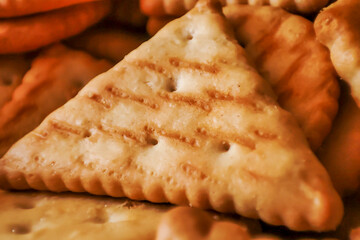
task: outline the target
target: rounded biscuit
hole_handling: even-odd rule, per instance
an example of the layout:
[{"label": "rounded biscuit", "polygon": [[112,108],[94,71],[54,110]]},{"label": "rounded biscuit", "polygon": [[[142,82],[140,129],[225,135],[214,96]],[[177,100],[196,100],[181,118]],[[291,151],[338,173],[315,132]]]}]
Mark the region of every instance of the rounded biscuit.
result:
[{"label": "rounded biscuit", "polygon": [[0,54],[17,53],[34,50],[49,44],[74,35],[84,30],[88,27],[96,23],[108,13],[110,6],[110,1],[96,1],[98,2],[93,2],[81,4],[44,13],[24,17],[2,20],[0,23]]}]

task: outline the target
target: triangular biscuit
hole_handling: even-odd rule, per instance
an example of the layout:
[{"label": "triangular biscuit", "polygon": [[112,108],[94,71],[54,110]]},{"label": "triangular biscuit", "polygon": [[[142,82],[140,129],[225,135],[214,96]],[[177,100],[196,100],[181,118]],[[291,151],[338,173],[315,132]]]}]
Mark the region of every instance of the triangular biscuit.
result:
[{"label": "triangular biscuit", "polygon": [[269,223],[277,225],[283,224],[292,229],[301,230],[310,229],[320,231],[335,228],[342,216],[342,203],[332,186],[327,173],[310,150],[302,132],[291,115],[279,107],[269,86],[247,62],[244,51],[236,42],[218,6],[209,1],[200,1],[197,7],[181,18],[170,23],[154,37],[134,51],[112,69],[94,79],[73,99],[47,117],[39,127],[15,144],[0,161],[0,186],[4,188],[26,189],[33,188],[41,190],[87,192],[94,194],[107,194],[113,196],[126,196],[132,199],[144,199],[155,202],[169,202],[177,204],[189,204],[196,207],[213,209],[223,212],[235,212],[253,218],[259,217]]}]

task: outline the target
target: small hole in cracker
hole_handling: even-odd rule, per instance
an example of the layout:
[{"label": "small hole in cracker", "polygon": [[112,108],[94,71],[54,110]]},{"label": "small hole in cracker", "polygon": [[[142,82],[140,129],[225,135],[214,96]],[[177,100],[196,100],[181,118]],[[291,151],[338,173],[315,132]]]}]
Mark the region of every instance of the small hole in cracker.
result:
[{"label": "small hole in cracker", "polygon": [[9,226],[9,231],[15,234],[26,234],[30,232],[31,230],[31,226],[30,226],[26,224],[14,224]]},{"label": "small hole in cracker", "polygon": [[21,201],[15,203],[16,208],[23,209],[31,209],[35,207],[34,204],[30,201],[22,201],[20,202]]},{"label": "small hole in cracker", "polygon": [[150,138],[152,137],[149,138],[146,140],[148,144],[153,145],[154,145],[154,146],[158,144],[158,140],[154,138]]},{"label": "small hole in cracker", "polygon": [[224,141],[222,141],[221,144],[221,149],[224,151],[229,151],[230,147],[230,144],[228,142]]}]

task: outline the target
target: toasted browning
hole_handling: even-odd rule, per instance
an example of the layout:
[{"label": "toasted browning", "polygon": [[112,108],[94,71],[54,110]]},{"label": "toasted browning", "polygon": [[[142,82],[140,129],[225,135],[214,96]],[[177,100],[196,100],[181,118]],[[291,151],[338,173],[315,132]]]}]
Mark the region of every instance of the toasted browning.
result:
[{"label": "toasted browning", "polygon": [[333,120],[337,112],[338,106],[339,87],[335,71],[331,62],[328,50],[316,40],[313,24],[304,18],[288,13],[282,9],[270,7],[256,7],[240,5],[224,7],[224,13],[236,30],[236,36],[239,42],[244,45],[248,55],[264,78],[269,81],[278,97],[279,104],[294,115],[308,140],[312,149],[316,150],[330,131]]},{"label": "toasted browning", "polygon": [[329,136],[326,139],[323,145],[318,152],[319,159],[322,161],[332,180],[337,191],[343,195],[348,195],[354,193],[360,187],[360,109],[359,109],[351,96],[349,91],[343,90],[340,102],[340,107],[339,112],[334,122],[334,125]]},{"label": "toasted browning", "polygon": [[232,239],[243,240],[251,240],[250,236],[245,227],[228,221],[217,221],[212,218],[211,215],[199,209],[187,207],[178,207],[169,211],[165,214],[162,217],[157,231],[156,240],[169,240],[173,239],[192,240],[212,240],[219,239],[228,240]]},{"label": "toasted browning", "polygon": [[[305,14],[305,15],[318,12],[324,7],[325,7],[329,0],[219,0],[223,5],[240,4],[245,4],[257,6],[262,5],[270,5],[274,7],[279,7],[291,12]],[[141,9],[146,15],[151,16],[163,16],[167,15],[176,16],[181,16],[189,10],[196,4],[197,0],[140,0],[140,5]]]},{"label": "toasted browning", "polygon": [[128,55],[114,68],[92,80],[78,95],[62,107],[50,114],[41,125],[14,145],[0,161],[0,186],[4,188],[26,189],[30,188],[57,191],[71,191],[114,196],[126,196],[132,199],[144,199],[155,202],[166,202],[203,208],[211,208],[221,212],[236,212],[247,217],[260,218],[271,224],[284,225],[292,229],[322,231],[336,228],[341,219],[343,209],[341,200],[333,188],[326,172],[309,148],[301,130],[292,116],[277,105],[270,87],[248,63],[244,51],[237,43],[218,6],[209,1],[201,1],[193,10],[183,17],[170,23],[155,36]]},{"label": "toasted browning", "polygon": [[350,85],[352,94],[356,101],[358,106],[360,106],[360,28],[360,20],[359,16],[360,12],[360,2],[356,0],[339,0],[328,7],[318,15],[315,21],[315,30],[319,41],[328,47],[330,51],[332,61],[338,74]]},{"label": "toasted browning", "polygon": [[22,16],[52,10],[61,8],[81,3],[95,1],[97,0],[2,0],[0,6],[0,18],[6,18],[11,17]]},{"label": "toasted browning", "polygon": [[67,42],[70,46],[84,50],[90,53],[95,56],[108,59],[116,63],[123,59],[124,56],[139,46],[143,42],[148,38],[142,34],[130,32],[117,29],[92,29],[74,37],[70,39]]},{"label": "toasted browning", "polygon": [[110,2],[107,0],[81,4],[61,9],[39,14],[16,18],[5,19],[0,21],[0,54],[25,52],[36,49],[49,44],[74,35],[84,30],[97,22],[108,13],[110,6]]},{"label": "toasted browning", "polygon": [[[30,60],[22,55],[4,55],[0,57],[0,110],[4,104],[10,100],[13,92],[17,86],[21,83],[23,77],[26,72],[30,67]],[[0,117],[1,119],[1,114]]]},{"label": "toasted browning", "polygon": [[22,81],[21,85],[16,88],[11,99],[0,110],[0,156],[2,156],[9,148],[16,141],[32,130],[51,112],[62,105],[71,98],[90,80],[97,75],[109,69],[112,65],[104,60],[97,60],[83,52],[71,50],[61,45],[55,45],[43,51],[32,63],[31,69],[26,73]]}]

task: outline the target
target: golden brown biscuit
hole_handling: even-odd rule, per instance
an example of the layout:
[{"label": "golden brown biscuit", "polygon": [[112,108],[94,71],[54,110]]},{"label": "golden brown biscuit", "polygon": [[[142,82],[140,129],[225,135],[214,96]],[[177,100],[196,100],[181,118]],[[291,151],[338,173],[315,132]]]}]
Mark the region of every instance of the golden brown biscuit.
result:
[{"label": "golden brown biscuit", "polygon": [[173,239],[192,240],[204,240],[221,239],[226,240],[230,239],[247,240],[251,239],[246,227],[227,221],[215,221],[211,216],[211,215],[199,209],[188,207],[178,207],[169,211],[163,215],[159,224],[156,236],[156,240],[169,240]]},{"label": "golden brown biscuit", "polygon": [[[318,12],[324,7],[325,7],[329,0],[220,0],[223,5],[240,4],[247,4],[255,6],[264,5],[270,5],[274,7],[279,7],[291,12],[300,13],[305,15]],[[167,15],[176,16],[181,16],[189,10],[196,4],[197,0],[140,0],[140,6],[143,13],[149,16],[156,16],[158,17]]]},{"label": "golden brown biscuit", "polygon": [[[15,89],[21,82],[23,77],[26,72],[30,67],[30,60],[22,55],[4,55],[0,57],[0,108],[7,102],[11,99],[12,94]],[[1,119],[1,114],[0,117]]]},{"label": "golden brown biscuit", "polygon": [[95,76],[109,69],[112,65],[108,62],[104,60],[98,60],[83,52],[71,50],[59,44],[43,50],[38,57],[33,60],[31,68],[25,75],[20,86],[15,89],[11,101],[7,102],[0,110],[0,157],[9,149],[12,144],[34,128],[51,112],[63,104],[72,97],[90,80]]},{"label": "golden brown biscuit", "polygon": [[16,143],[0,161],[0,187],[5,188],[25,189],[32,188],[41,190],[87,192],[94,194],[105,194],[118,197],[126,196],[132,199],[144,199],[154,202],[166,202],[203,208],[210,208],[222,212],[235,212],[248,217],[259,218],[271,224],[284,225],[292,229],[323,231],[335,228],[340,222],[343,210],[341,200],[332,186],[328,175],[310,149],[302,132],[292,115],[279,107],[270,86],[249,64],[244,50],[237,44],[230,27],[221,13],[221,6],[209,1],[202,1],[186,15],[170,23],[151,39],[126,56],[123,61],[107,72],[95,78],[74,98],[48,116],[40,126]]},{"label": "golden brown biscuit", "polygon": [[339,0],[332,4],[318,15],[315,21],[315,30],[319,41],[328,47],[330,51],[332,61],[338,74],[350,85],[352,94],[359,107],[360,105],[360,27],[360,22],[359,18],[360,10],[360,1],[356,0]]},{"label": "golden brown biscuit", "polygon": [[331,132],[318,152],[319,159],[320,159],[329,173],[336,189],[341,195],[348,195],[353,193],[359,189],[360,183],[360,111],[350,94],[349,90],[344,88],[340,101],[340,107],[339,112],[334,122]]},{"label": "golden brown biscuit", "polygon": [[97,0],[2,0],[0,6],[0,18],[6,18],[27,15],[57,9],[81,3],[95,1]]},{"label": "golden brown biscuit", "polygon": [[59,194],[40,192],[6,192],[0,191],[0,238],[9,240],[14,239],[34,239],[38,240],[59,239],[72,239],[81,240],[104,239],[113,240],[117,239],[128,240],[140,239],[149,240],[153,240],[156,234],[156,230],[161,218],[173,206],[162,204],[153,204],[146,202],[136,202],[125,198],[119,199],[67,193]]},{"label": "golden brown biscuit", "polygon": [[278,97],[279,104],[294,115],[305,134],[313,150],[317,149],[330,131],[333,120],[337,112],[338,106],[339,87],[336,73],[331,62],[329,54],[326,48],[317,42],[313,28],[313,24],[305,18],[288,13],[282,9],[270,7],[258,7],[239,5],[224,7],[225,15],[235,28],[238,41],[245,46],[246,51],[258,70],[265,79],[269,81]]},{"label": "golden brown biscuit", "polygon": [[60,40],[74,35],[84,30],[98,21],[108,13],[110,6],[110,2],[107,0],[81,4],[61,9],[39,14],[24,17],[4,19],[0,21],[0,54],[15,53],[30,51]]},{"label": "golden brown biscuit", "polygon": [[137,33],[130,32],[117,29],[92,29],[87,31],[68,40],[67,43],[72,47],[84,50],[89,53],[96,57],[105,58],[112,61],[116,63],[123,59],[124,56],[136,48],[147,39],[147,36]]}]

